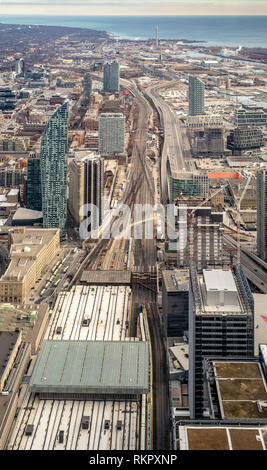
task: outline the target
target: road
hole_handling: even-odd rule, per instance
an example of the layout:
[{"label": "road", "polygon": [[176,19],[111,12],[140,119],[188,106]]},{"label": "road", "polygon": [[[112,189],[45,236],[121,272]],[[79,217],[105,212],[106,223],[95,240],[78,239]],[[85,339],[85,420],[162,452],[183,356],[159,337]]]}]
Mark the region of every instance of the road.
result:
[{"label": "road", "polygon": [[[260,260],[256,255],[249,253],[249,251],[241,247],[241,263],[244,273],[250,282],[255,286],[263,293],[267,294],[267,264]],[[224,234],[224,239],[226,244],[233,248],[237,248],[237,242],[231,236]]]},{"label": "road", "polygon": [[[185,171],[187,168],[183,147],[183,138],[180,125],[180,122],[177,116],[168,104],[159,96],[157,92],[159,88],[163,88],[163,84],[147,88],[145,94],[154,105],[158,111],[160,117],[161,125],[164,131],[164,143],[162,151],[161,166],[161,186],[163,203],[166,204],[170,199],[170,190],[169,179],[172,174],[173,178],[177,172]],[[166,82],[167,87],[171,86],[172,82]]]}]

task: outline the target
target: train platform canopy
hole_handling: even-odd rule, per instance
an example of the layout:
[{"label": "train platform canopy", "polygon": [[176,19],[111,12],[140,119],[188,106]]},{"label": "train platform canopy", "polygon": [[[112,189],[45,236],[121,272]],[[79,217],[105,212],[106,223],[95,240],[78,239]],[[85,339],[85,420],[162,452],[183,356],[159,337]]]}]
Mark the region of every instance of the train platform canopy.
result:
[{"label": "train platform canopy", "polygon": [[85,271],[82,273],[81,282],[90,285],[131,285],[131,272],[127,270],[119,271],[115,271],[101,270],[97,271],[93,270],[91,271]]},{"label": "train platform canopy", "polygon": [[149,347],[147,342],[135,341],[68,341],[64,340],[56,341],[47,340],[43,342],[29,385],[31,392],[40,393],[40,398],[67,399],[128,399],[135,399],[141,395],[149,392]]}]

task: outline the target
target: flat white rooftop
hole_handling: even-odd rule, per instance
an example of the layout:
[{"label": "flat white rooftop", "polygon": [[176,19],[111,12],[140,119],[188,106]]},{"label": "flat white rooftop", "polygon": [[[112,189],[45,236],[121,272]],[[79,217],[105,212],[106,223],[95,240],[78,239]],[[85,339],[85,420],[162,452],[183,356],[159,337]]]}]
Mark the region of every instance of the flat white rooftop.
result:
[{"label": "flat white rooftop", "polygon": [[213,269],[209,270],[203,270],[203,274],[207,291],[222,291],[237,292],[237,288],[231,270]]},{"label": "flat white rooftop", "polygon": [[208,270],[203,270],[203,279],[200,280],[200,285],[202,293],[202,298],[204,310],[207,312],[211,311],[226,312],[241,312],[241,306],[239,301],[238,292],[233,274],[231,270],[215,269]]}]

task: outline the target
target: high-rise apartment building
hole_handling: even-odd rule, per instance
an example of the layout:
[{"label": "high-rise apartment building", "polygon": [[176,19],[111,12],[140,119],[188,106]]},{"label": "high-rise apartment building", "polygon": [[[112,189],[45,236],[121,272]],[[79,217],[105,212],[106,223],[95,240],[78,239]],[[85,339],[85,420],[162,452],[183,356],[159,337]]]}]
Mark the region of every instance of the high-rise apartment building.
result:
[{"label": "high-rise apartment building", "polygon": [[259,169],[257,175],[257,248],[259,257],[265,261],[267,261],[267,169]]},{"label": "high-rise apartment building", "polygon": [[52,116],[46,126],[42,138],[40,152],[41,178],[42,186],[43,228],[60,228],[60,233],[61,239],[65,238],[66,234],[67,202],[67,161],[68,139],[68,104],[66,101]]},{"label": "high-rise apartment building", "polygon": [[112,92],[119,91],[120,87],[120,67],[118,62],[114,61],[110,63],[105,63],[103,73],[103,87],[104,91]]},{"label": "high-rise apartment building", "polygon": [[123,155],[125,151],[125,116],[121,113],[102,113],[99,118],[99,153],[102,155]]},{"label": "high-rise apartment building", "polygon": [[93,228],[97,228],[102,222],[103,215],[102,210],[104,187],[104,159],[93,153],[91,153],[85,156],[76,156],[69,166],[69,209],[77,225],[81,223],[88,214],[88,210],[85,210],[84,214],[81,214],[81,208],[87,204],[94,204],[99,210],[90,215],[93,221]]},{"label": "high-rise apartment building", "polygon": [[203,274],[198,274],[195,266],[193,263],[190,268],[189,303],[189,397],[190,419],[202,419],[206,401],[203,373],[203,362],[204,358],[244,359],[254,356],[254,329],[253,325],[254,307],[254,301],[246,278],[241,267],[236,267],[234,271],[227,269],[215,269],[203,270]]},{"label": "high-rise apartment building", "polygon": [[25,73],[25,62],[23,58],[19,58],[21,59],[17,59],[15,65],[15,70],[16,74],[22,77],[24,77]]},{"label": "high-rise apartment building", "polygon": [[92,80],[91,75],[89,72],[85,74],[82,81],[83,91],[83,93],[84,97],[89,98],[92,92]]},{"label": "high-rise apartment building", "polygon": [[205,114],[204,105],[204,93],[205,87],[203,82],[197,77],[193,75],[189,75],[189,116],[203,115]]},{"label": "high-rise apartment building", "polygon": [[31,154],[29,160],[28,158],[27,179],[26,205],[28,209],[39,211],[42,211],[42,191],[41,178],[40,157]]}]

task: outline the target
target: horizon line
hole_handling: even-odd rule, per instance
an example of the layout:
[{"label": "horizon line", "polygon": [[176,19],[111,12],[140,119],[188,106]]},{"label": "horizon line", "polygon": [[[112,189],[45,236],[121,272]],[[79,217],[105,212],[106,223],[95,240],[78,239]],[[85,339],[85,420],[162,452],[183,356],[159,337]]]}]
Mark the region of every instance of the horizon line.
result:
[{"label": "horizon line", "polygon": [[220,17],[227,16],[238,17],[242,16],[247,17],[252,17],[256,16],[260,17],[265,16],[267,17],[267,13],[265,14],[227,14],[193,14],[195,15],[180,13],[182,14],[156,14],[152,15],[148,14],[106,14],[78,14],[73,14],[73,13],[62,15],[51,13],[41,13],[35,14],[15,13],[17,14],[9,13],[0,14],[0,23],[1,21],[1,16],[29,16],[27,17],[36,16],[40,16],[69,17],[85,16],[104,17],[111,17],[115,16],[126,17],[130,17],[128,16],[135,17],[143,16],[150,17],[173,17],[188,16],[192,17],[211,16],[216,16]]}]

